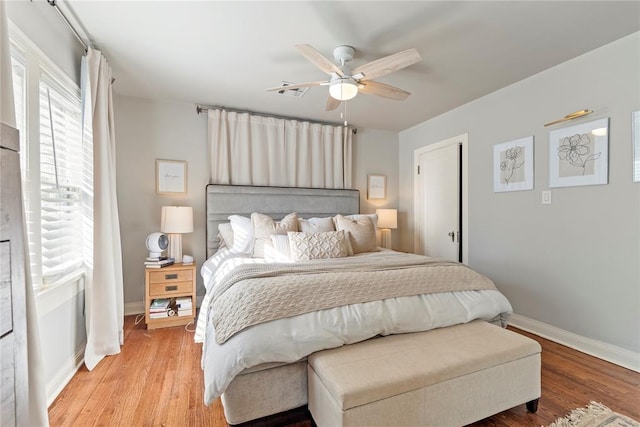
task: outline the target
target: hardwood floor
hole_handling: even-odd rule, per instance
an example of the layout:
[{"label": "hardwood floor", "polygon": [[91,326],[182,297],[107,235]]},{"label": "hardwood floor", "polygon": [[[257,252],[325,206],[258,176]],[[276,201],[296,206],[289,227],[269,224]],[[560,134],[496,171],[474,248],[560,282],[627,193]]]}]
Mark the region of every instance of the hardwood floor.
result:
[{"label": "hardwood floor", "polygon": [[[125,321],[125,343],[120,354],[105,358],[91,373],[82,367],[49,408],[50,426],[227,426],[219,399],[208,407],[203,404],[203,373],[200,367],[201,345],[193,343],[193,334],[180,327],[147,331],[143,323],[135,325],[134,316],[126,316]],[[640,374],[623,368],[527,333],[513,329],[540,342],[543,348],[542,359],[542,394],[537,413],[532,414],[522,405],[473,424],[473,426],[534,426],[547,425],[575,408],[585,406],[592,400],[601,402],[613,410],[640,421]],[[272,425],[295,427],[308,427],[314,425],[307,410],[302,409],[282,417],[251,423],[254,427]]]}]

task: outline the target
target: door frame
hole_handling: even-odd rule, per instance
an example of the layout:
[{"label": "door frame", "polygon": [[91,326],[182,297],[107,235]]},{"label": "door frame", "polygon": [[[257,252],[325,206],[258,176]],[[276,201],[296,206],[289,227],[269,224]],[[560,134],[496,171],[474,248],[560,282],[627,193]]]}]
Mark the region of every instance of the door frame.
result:
[{"label": "door frame", "polygon": [[462,202],[461,211],[462,216],[461,220],[462,226],[461,240],[462,246],[462,263],[469,264],[468,255],[470,236],[468,222],[468,132],[460,135],[437,142],[414,150],[414,222],[413,226],[414,232],[414,248],[417,248],[422,228],[424,213],[422,207],[424,204],[418,172],[419,158],[422,154],[449,146],[454,145],[461,145],[462,149],[461,155],[462,159],[461,172],[461,180],[460,184],[462,189],[461,202]]}]

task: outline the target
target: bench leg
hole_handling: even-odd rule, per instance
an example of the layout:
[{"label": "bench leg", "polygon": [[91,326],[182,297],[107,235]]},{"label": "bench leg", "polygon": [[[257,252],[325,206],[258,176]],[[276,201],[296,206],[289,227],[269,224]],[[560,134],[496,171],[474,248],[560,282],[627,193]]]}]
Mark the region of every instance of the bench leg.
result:
[{"label": "bench leg", "polygon": [[526,402],[526,407],[528,411],[532,413],[536,413],[538,408],[539,399],[535,399],[528,402]]}]

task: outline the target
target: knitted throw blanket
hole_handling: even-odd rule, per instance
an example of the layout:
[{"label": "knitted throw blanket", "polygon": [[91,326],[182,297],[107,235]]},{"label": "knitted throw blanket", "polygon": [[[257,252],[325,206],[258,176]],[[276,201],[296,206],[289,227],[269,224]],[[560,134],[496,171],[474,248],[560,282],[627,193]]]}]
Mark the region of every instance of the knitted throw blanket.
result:
[{"label": "knitted throw blanket", "polygon": [[330,308],[391,298],[433,293],[474,290],[495,290],[495,286],[491,280],[463,265],[421,256],[408,254],[403,256],[352,257],[287,264],[242,264],[234,267],[218,281],[214,289],[211,307],[217,343],[221,344],[245,328],[264,322]]}]

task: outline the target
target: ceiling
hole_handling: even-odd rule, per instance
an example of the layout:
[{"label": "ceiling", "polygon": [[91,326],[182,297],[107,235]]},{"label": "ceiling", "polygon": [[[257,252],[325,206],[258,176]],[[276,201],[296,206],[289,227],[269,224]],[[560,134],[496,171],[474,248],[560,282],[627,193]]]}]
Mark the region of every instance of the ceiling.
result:
[{"label": "ceiling", "polygon": [[333,112],[324,112],[328,90],[326,86],[312,88],[301,98],[282,96],[264,89],[280,85],[282,81],[297,82],[324,80],[328,77],[296,52],[295,44],[308,43],[331,59],[333,47],[344,44],[356,47],[353,67],[408,48],[416,48],[423,58],[422,62],[378,79],[413,93],[406,101],[395,101],[363,94],[346,103],[346,119],[353,126],[394,131],[403,130],[487,94],[629,34],[640,30],[640,1],[412,1],[318,1],[314,2],[176,1],[101,1],[65,0],[66,6],[78,20],[94,46],[103,51],[112,65],[117,94],[163,100],[220,106],[328,122],[340,122],[344,106]]}]

